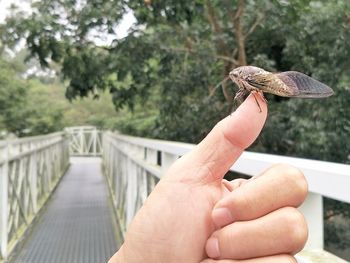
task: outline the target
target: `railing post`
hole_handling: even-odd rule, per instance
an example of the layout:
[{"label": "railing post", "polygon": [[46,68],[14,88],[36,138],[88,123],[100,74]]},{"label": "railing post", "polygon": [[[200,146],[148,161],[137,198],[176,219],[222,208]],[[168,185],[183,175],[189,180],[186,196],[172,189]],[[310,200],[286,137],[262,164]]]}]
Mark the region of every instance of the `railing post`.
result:
[{"label": "railing post", "polygon": [[4,149],[3,155],[3,159],[4,161],[3,166],[0,171],[1,171],[0,176],[0,239],[1,237],[0,244],[0,250],[1,248],[0,258],[6,258],[7,256],[8,238],[8,187],[9,165],[9,148],[8,143]]},{"label": "railing post", "polygon": [[127,195],[126,200],[127,204],[126,215],[126,226],[128,226],[133,218],[136,211],[136,206],[137,190],[137,173],[136,169],[137,169],[136,165],[129,159],[127,161],[127,175],[128,179],[126,195]]},{"label": "railing post", "polygon": [[92,131],[93,141],[93,156],[97,156],[97,138],[98,134],[97,133],[97,129],[95,129]]},{"label": "railing post", "polygon": [[324,238],[323,233],[323,200],[322,195],[317,194],[309,192],[307,197],[305,201],[299,209],[305,217],[308,225],[309,231],[309,237],[304,249],[308,250],[315,249],[323,249],[323,242]]},{"label": "railing post", "polygon": [[146,162],[150,164],[155,165],[157,164],[157,150],[156,150],[149,148],[145,148],[146,150],[146,154],[145,158]]},{"label": "railing post", "polygon": [[36,213],[38,209],[38,205],[37,207],[38,202],[38,198],[37,179],[37,153],[36,150],[32,156],[31,155],[30,162],[30,191],[32,198],[33,212]]},{"label": "railing post", "polygon": [[79,154],[82,155],[84,154],[84,132],[83,128],[79,128],[79,132],[78,135],[79,133],[80,145]]},{"label": "railing post", "polygon": [[172,164],[178,159],[178,155],[171,154],[164,152],[162,152],[161,155],[161,167],[162,175],[166,174],[165,173]]}]

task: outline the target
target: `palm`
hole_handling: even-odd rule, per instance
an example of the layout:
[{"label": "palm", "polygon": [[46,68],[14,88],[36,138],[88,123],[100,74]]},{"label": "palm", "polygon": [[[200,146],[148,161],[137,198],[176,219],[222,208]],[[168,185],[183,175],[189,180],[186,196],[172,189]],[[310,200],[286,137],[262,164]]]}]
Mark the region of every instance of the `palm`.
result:
[{"label": "palm", "polygon": [[[146,258],[142,258],[142,262],[160,262],[165,258],[170,262],[194,262],[198,263],[206,257],[204,248],[207,240],[214,230],[214,226],[211,219],[211,213],[215,204],[222,195],[221,184],[189,184],[188,182],[182,183],[164,178],[152,193],[133,221],[128,230],[129,234],[126,238],[126,243],[131,242],[130,247],[139,247],[149,252]],[[133,239],[128,239],[128,236],[138,236],[137,240]],[[135,262],[140,262],[138,258],[135,258]],[[198,175],[190,174],[193,178]],[[151,224],[156,227],[150,228]],[[153,224],[156,220],[157,224]]]}]

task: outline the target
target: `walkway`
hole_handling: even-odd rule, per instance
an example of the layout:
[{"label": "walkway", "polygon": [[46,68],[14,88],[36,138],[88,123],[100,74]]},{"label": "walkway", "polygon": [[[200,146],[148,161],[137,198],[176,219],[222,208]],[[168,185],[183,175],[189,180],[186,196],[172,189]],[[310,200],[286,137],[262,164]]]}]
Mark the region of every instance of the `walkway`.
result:
[{"label": "walkway", "polygon": [[35,225],[30,236],[19,253],[12,262],[21,263],[39,263],[43,262],[58,263],[87,263],[106,262],[113,254],[117,250],[116,232],[116,228],[113,222],[112,206],[109,202],[108,197],[108,189],[105,180],[102,175],[100,159],[96,158],[71,158],[71,166],[67,173],[63,178],[44,211]]}]

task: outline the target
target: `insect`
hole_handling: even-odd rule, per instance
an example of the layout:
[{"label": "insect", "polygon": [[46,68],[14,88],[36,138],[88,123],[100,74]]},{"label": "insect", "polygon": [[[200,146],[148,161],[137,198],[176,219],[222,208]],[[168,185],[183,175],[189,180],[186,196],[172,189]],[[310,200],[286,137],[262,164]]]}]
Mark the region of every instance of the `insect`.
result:
[{"label": "insect", "polygon": [[333,90],[326,85],[302,73],[295,71],[290,71],[278,73],[272,73],[258,67],[252,66],[242,66],[232,70],[229,74],[229,76],[233,82],[237,84],[239,88],[234,100],[240,104],[246,96],[252,92],[261,112],[260,106],[254,94],[259,93],[263,96],[264,92],[273,94],[284,97],[307,98],[321,98],[328,97],[334,94]]}]

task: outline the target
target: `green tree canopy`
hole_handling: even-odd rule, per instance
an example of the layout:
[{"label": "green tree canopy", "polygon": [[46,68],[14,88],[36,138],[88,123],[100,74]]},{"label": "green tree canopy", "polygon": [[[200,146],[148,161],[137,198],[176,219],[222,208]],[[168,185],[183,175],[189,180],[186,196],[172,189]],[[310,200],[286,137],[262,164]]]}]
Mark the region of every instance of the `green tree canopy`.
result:
[{"label": "green tree canopy", "polygon": [[5,130],[17,134],[21,134],[25,130],[27,125],[25,121],[27,113],[23,110],[23,106],[27,103],[25,99],[27,84],[18,77],[18,68],[16,64],[11,64],[4,60],[0,58],[0,130]]},{"label": "green tree canopy", "polygon": [[[11,45],[24,37],[32,56],[36,56],[44,67],[50,66],[52,62],[59,63],[63,77],[69,82],[65,95],[70,99],[91,94],[97,97],[100,91],[107,90],[112,94],[113,102],[117,110],[127,107],[133,109],[135,104],[144,105],[146,100],[152,97],[156,111],[151,111],[155,116],[153,125],[146,125],[145,133],[154,137],[194,142],[199,141],[209,130],[215,122],[232,110],[235,87],[230,81],[220,85],[221,92],[215,92],[215,86],[235,67],[248,64],[260,66],[273,71],[299,70],[330,85],[335,91],[336,95],[326,100],[283,99],[268,95],[270,114],[265,130],[255,146],[255,150],[337,161],[348,162],[349,145],[344,145],[350,125],[348,119],[349,78],[348,74],[350,66],[349,52],[350,34],[349,21],[350,3],[345,0],[338,0],[330,2],[306,0],[289,1],[279,0],[256,1],[252,0],[227,0],[215,2],[207,0],[184,1],[128,0],[104,0],[80,2],[70,1],[39,1],[33,3],[33,13],[28,16],[16,15],[8,19],[2,31],[3,42]],[[116,27],[127,12],[132,12],[137,21],[126,38],[116,39]],[[94,40],[107,34],[115,38],[111,45],[98,46]],[[139,129],[124,125],[131,132]]]}]

